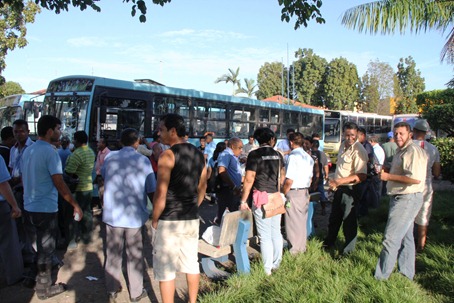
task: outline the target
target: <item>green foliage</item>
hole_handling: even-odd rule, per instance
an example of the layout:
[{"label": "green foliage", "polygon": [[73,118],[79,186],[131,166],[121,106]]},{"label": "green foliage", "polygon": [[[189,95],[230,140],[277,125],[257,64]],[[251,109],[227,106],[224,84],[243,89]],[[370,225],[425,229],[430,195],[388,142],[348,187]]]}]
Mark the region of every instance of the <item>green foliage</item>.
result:
[{"label": "green foliage", "polygon": [[369,62],[367,72],[363,75],[361,83],[362,87],[361,92],[361,101],[364,103],[363,110],[369,112],[373,112],[381,114],[390,114],[389,98],[393,95],[393,82],[394,72],[391,66],[387,63],[381,62],[377,59],[377,60]]},{"label": "green foliage", "polygon": [[[450,137],[451,138],[439,138],[431,142],[438,148],[440,155],[440,162],[442,170],[442,174],[444,179],[449,180],[454,183],[454,138]],[[453,114],[454,113],[454,109],[451,109]],[[454,107],[454,103],[453,105],[452,107]]]},{"label": "green foliage", "polygon": [[291,17],[296,16],[297,18],[294,28],[296,31],[301,25],[308,26],[307,22],[311,19],[315,19],[317,23],[323,24],[325,21],[321,15],[320,9],[322,5],[322,0],[279,0],[279,5],[283,6],[281,20],[283,21],[290,22]]},{"label": "green foliage", "polygon": [[235,72],[234,70],[229,68],[229,74],[225,74],[215,80],[215,83],[224,82],[227,84],[228,83],[232,83],[233,87],[233,90],[232,95],[235,95],[236,92],[234,87],[240,84],[239,75],[239,68],[240,70],[239,66]]},{"label": "green foliage", "polygon": [[257,86],[254,79],[250,79],[244,78],[245,87],[243,87],[241,86],[241,82],[238,82],[238,88],[235,92],[235,96],[237,94],[244,93],[250,98],[257,93],[256,88]]},{"label": "green foliage", "polygon": [[396,105],[395,114],[409,113],[415,113],[419,112],[416,102],[417,95],[423,92],[425,88],[424,78],[421,76],[421,72],[416,69],[416,64],[412,57],[410,56],[404,59],[401,57],[397,66],[397,70],[395,80],[395,89],[394,93],[397,98]]},{"label": "green foliage", "polygon": [[297,95],[297,100],[303,103],[313,105],[323,105],[320,101],[321,85],[327,66],[328,65],[326,59],[314,54],[313,49],[300,48],[294,53],[297,60],[293,63],[295,76],[294,83]]},{"label": "green foliage", "polygon": [[377,33],[388,34],[392,34],[396,32],[403,34],[409,29],[415,33],[425,32],[428,30],[437,30],[443,33],[448,31],[449,35],[447,41],[442,50],[441,55],[441,60],[445,59],[447,63],[454,63],[454,31],[453,27],[454,1],[450,0],[439,1],[427,0],[408,0],[404,1],[398,0],[380,0],[359,5],[348,10],[344,14],[342,20],[342,24],[348,28],[352,29],[356,29],[360,32],[375,34]]},{"label": "green foliage", "polygon": [[0,85],[0,98],[3,97],[12,95],[17,94],[24,94],[25,92],[19,83],[11,81],[7,81],[2,85]]},{"label": "green foliage", "polygon": [[[256,94],[258,99],[265,99],[271,97],[275,95],[286,95],[287,91],[287,86],[285,82],[283,86],[283,74],[286,75],[288,71],[284,67],[282,63],[278,62],[274,62],[270,63],[266,62],[265,64],[260,67],[259,72],[257,76],[258,90]],[[281,90],[284,89],[284,92]]]},{"label": "green foliage", "polygon": [[[294,15],[296,19],[294,28],[297,29],[302,25],[307,26],[309,21],[313,19],[318,23],[325,23],[325,21],[321,15],[320,9],[322,5],[322,0],[279,0],[279,4],[282,8],[281,20],[284,21],[289,22]],[[58,14],[62,11],[68,11],[70,6],[79,7],[81,11],[90,8],[100,13],[101,9],[96,3],[100,3],[100,0],[34,0],[35,3],[41,5],[41,7],[54,11]],[[123,0],[123,2],[132,3],[131,14],[134,17],[139,12],[139,22],[146,22],[147,6],[145,0]],[[8,5],[14,8],[17,12],[21,12],[24,8],[24,0],[2,0],[0,3],[0,8],[4,5]],[[163,6],[166,4],[171,2],[171,0],[152,0],[153,4]]]},{"label": "green foliage", "polygon": [[0,2],[0,29],[2,29],[2,33],[0,36],[0,84],[4,84],[4,79],[1,75],[6,66],[5,59],[6,55],[17,47],[22,48],[27,45],[26,34],[26,23],[33,23],[35,18],[36,13],[40,12],[40,8],[32,2],[27,2],[26,6],[21,0],[22,9],[18,10],[16,7],[8,5],[8,3]]},{"label": "green foliage", "polygon": [[435,90],[419,94],[416,101],[422,113],[423,118],[427,119],[433,130],[443,130],[449,137],[454,137],[454,89],[447,89],[443,90]]},{"label": "green foliage", "polygon": [[454,257],[454,242],[452,236],[454,232],[454,210],[451,206],[452,192],[435,192],[428,242],[423,253],[417,255],[415,281],[411,281],[396,272],[386,281],[376,281],[372,275],[381,249],[388,211],[388,198],[383,198],[379,209],[371,210],[370,215],[359,221],[359,229],[358,240],[355,251],[347,256],[338,257],[324,252],[321,248],[321,240],[317,237],[308,241],[308,247],[306,253],[293,256],[286,251],[279,269],[270,276],[265,275],[261,262],[252,263],[250,275],[234,275],[213,290],[199,297],[199,302],[206,303],[216,302],[223,303],[252,302],[365,302],[411,302],[416,303],[451,302],[454,295]]},{"label": "green foliage", "polygon": [[354,107],[354,102],[359,101],[360,84],[357,69],[355,64],[349,62],[347,59],[340,57],[332,60],[328,65],[324,76],[322,98],[323,98],[327,107],[336,110],[352,110]]},{"label": "green foliage", "polygon": [[430,106],[428,107],[438,104],[454,104],[454,89],[450,88],[449,89],[439,90],[435,90],[424,92],[420,94],[418,94],[416,99],[417,105],[421,108],[422,108],[423,113],[426,108],[424,107]]}]

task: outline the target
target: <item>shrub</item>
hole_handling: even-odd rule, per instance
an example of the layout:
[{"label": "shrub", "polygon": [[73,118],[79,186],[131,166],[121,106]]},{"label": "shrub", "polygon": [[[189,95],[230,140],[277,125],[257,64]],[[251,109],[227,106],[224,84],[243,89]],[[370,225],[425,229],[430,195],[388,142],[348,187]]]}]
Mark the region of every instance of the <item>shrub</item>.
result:
[{"label": "shrub", "polygon": [[452,182],[454,182],[454,138],[450,137],[451,138],[439,138],[431,142],[438,148],[440,154],[440,162],[442,170],[443,178]]}]

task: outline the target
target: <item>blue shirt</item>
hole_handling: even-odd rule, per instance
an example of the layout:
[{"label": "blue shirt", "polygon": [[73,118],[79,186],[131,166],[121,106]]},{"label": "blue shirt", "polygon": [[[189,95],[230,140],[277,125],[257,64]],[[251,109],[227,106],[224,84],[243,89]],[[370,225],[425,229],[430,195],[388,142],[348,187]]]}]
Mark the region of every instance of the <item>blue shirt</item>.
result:
[{"label": "blue shirt", "polygon": [[70,150],[68,146],[66,149],[61,148],[57,150],[60,157],[62,163],[62,167],[63,171],[65,170],[66,162],[69,155],[71,155],[71,151]]},{"label": "blue shirt", "polygon": [[22,173],[21,170],[21,165],[22,157],[24,152],[27,147],[32,145],[34,142],[28,137],[24,146],[20,151],[19,148],[19,143],[17,143],[11,148],[10,153],[9,167],[11,168],[12,176],[15,177],[20,177]]},{"label": "blue shirt", "polygon": [[226,148],[219,156],[217,160],[218,164],[218,167],[222,167],[226,168],[226,170],[230,178],[236,186],[241,186],[242,175],[241,166],[238,159],[233,153],[232,149],[230,148]]},{"label": "blue shirt", "polygon": [[[0,157],[0,183],[3,183],[9,181],[11,178],[7,168],[4,160],[3,157]],[[0,203],[4,202],[6,200],[0,193]]]},{"label": "blue shirt", "polygon": [[211,159],[216,148],[216,143],[213,141],[207,144],[206,143],[205,149],[203,153],[207,155],[207,161],[209,161]]},{"label": "blue shirt", "polygon": [[58,192],[52,180],[52,176],[58,174],[62,175],[62,167],[60,158],[57,152],[51,144],[42,140],[37,140],[34,144],[26,148],[23,154],[21,163],[22,179],[24,190],[24,209],[30,212],[36,212],[53,213],[58,211]]},{"label": "blue shirt", "polygon": [[114,227],[131,228],[139,228],[149,219],[149,213],[147,209],[147,193],[153,193],[156,189],[156,181],[152,167],[149,158],[140,154],[132,147],[128,146],[118,151],[113,151],[108,154],[101,169],[101,174],[104,180],[104,193],[103,222]]}]

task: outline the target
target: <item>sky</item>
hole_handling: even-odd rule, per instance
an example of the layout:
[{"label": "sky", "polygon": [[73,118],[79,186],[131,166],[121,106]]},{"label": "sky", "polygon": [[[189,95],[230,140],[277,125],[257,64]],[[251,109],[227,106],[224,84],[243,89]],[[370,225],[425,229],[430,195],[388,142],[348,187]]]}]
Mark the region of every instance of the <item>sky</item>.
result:
[{"label": "sky", "polygon": [[277,0],[174,0],[163,7],[155,5],[148,1],[147,23],[140,23],[137,16],[131,17],[131,3],[124,3],[120,0],[103,0],[98,3],[102,10],[99,14],[89,9],[81,12],[75,7],[58,15],[44,9],[36,17],[35,23],[27,25],[28,46],[10,51],[6,58],[7,67],[3,73],[5,80],[19,82],[27,93],[46,88],[51,79],[71,75],[92,75],[125,80],[152,79],[165,85],[228,95],[232,94],[232,84],[221,83],[215,84],[215,80],[232,69],[240,68],[239,78],[256,79],[260,67],[267,62],[282,62],[287,66],[295,60],[294,53],[300,48],[312,48],[314,53],[329,60],[339,57],[344,57],[357,66],[359,78],[366,72],[368,63],[377,59],[390,64],[395,71],[400,58],[413,57],[421,74],[425,78],[426,90],[443,89],[453,75],[453,67],[440,62],[440,52],[446,40],[447,33],[432,31],[421,34],[370,35],[347,29],[341,25],[341,15],[349,8],[369,1],[337,0],[324,0],[321,12],[327,23],[321,25],[312,20],[307,27],[294,30],[295,18],[288,23],[281,21],[281,10]]}]

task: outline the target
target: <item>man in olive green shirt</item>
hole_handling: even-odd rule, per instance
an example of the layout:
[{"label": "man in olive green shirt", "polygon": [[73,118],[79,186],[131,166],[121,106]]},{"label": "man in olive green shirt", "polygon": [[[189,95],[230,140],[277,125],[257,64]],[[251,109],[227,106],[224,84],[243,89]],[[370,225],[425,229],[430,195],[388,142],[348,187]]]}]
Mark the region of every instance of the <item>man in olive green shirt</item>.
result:
[{"label": "man in olive green shirt", "polygon": [[68,158],[65,169],[66,173],[80,179],[75,191],[75,198],[84,213],[82,220],[79,222],[74,221],[71,215],[65,216],[66,220],[65,238],[68,245],[68,249],[73,249],[77,248],[77,238],[79,237],[86,244],[91,241],[91,235],[93,227],[93,217],[91,203],[92,199],[93,183],[92,176],[95,159],[95,154],[91,148],[87,146],[88,138],[87,134],[83,131],[78,131],[74,133],[74,142],[75,150],[72,155]]}]

